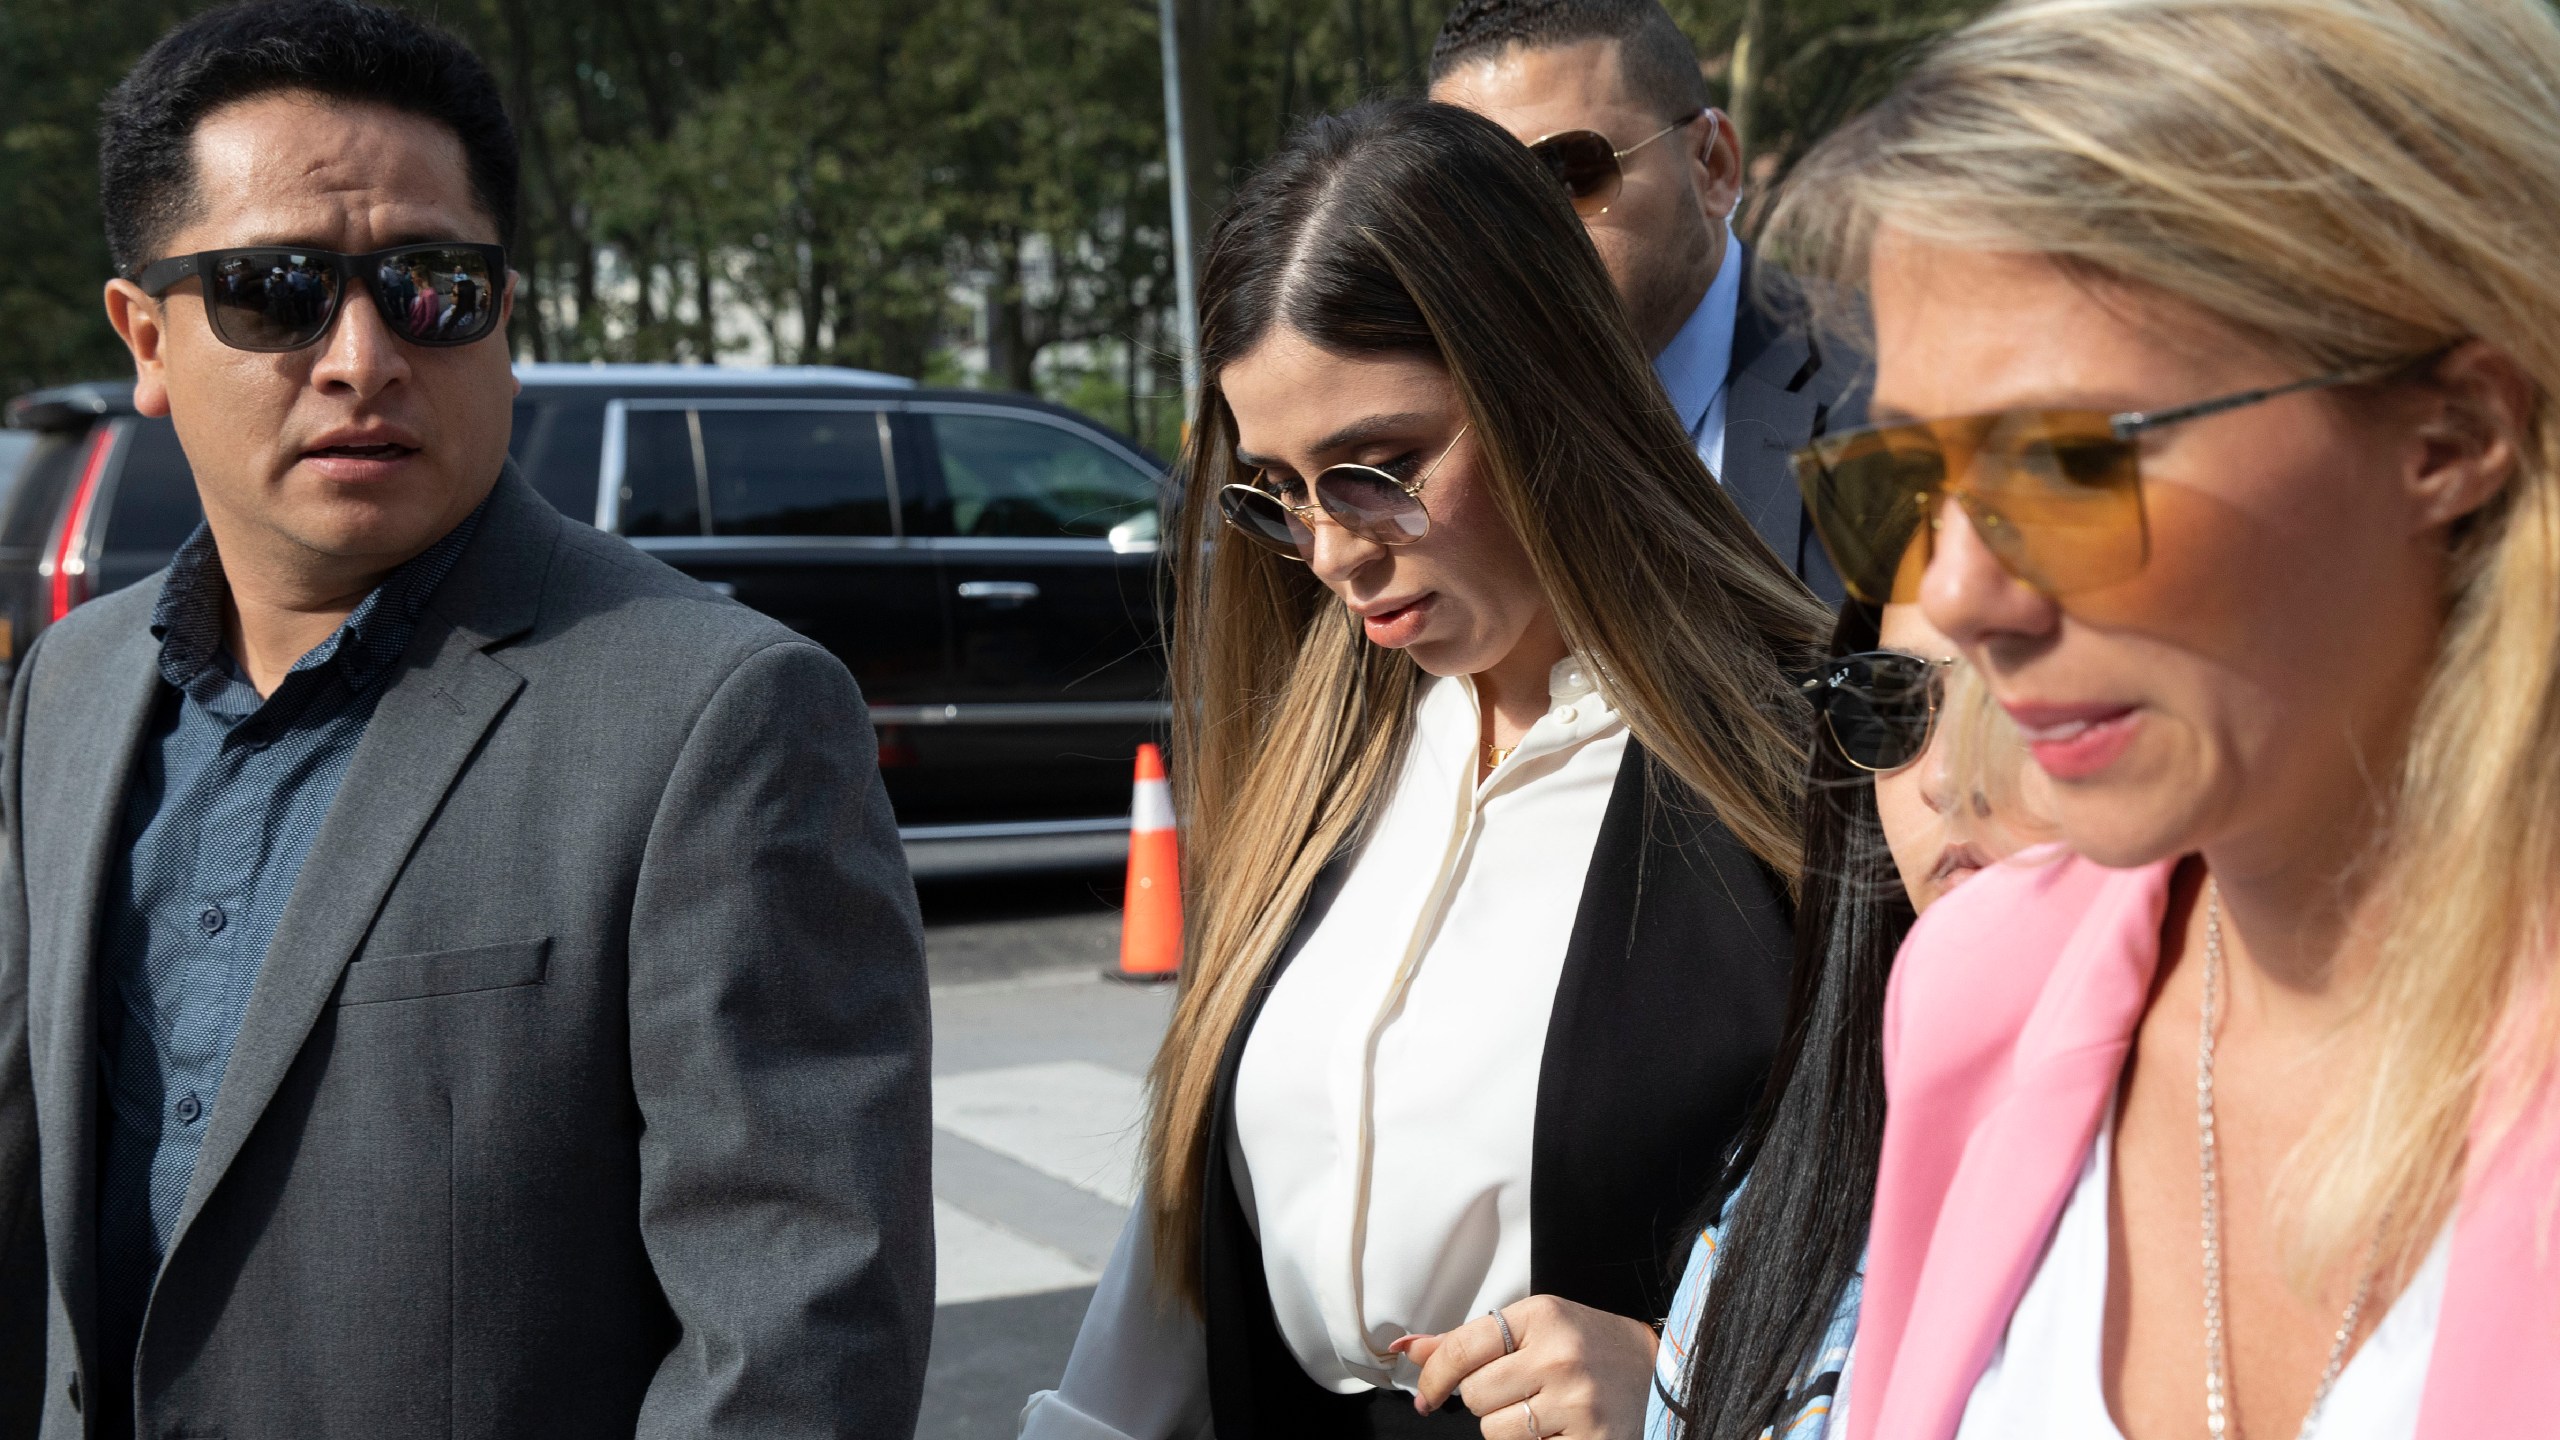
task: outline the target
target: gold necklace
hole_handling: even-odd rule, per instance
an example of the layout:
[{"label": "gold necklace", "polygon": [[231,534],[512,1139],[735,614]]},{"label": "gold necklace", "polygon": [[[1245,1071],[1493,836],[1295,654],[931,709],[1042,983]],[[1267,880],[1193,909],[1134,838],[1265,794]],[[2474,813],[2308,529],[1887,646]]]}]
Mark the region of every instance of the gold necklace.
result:
[{"label": "gold necklace", "polygon": [[1482,747],[1483,764],[1487,770],[1496,769],[1520,747],[1516,744],[1506,747],[1498,747],[1487,741]]}]

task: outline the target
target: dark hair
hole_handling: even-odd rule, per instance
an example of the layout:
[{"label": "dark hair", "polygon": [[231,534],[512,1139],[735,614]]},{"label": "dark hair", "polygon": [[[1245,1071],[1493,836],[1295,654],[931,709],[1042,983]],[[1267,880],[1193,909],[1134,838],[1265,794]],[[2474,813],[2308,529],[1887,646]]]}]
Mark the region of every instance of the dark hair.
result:
[{"label": "dark hair", "polygon": [[495,81],[475,54],[452,34],[403,11],[352,0],[245,0],[198,15],[165,34],[119,83],[103,105],[100,148],[101,197],[110,253],[120,272],[128,274],[160,256],[153,253],[186,219],[196,201],[192,140],[203,118],[227,104],[275,92],[296,90],[391,107],[443,124],[455,134],[464,150],[474,197],[495,224],[501,244],[512,245],[518,223],[519,149]]},{"label": "dark hair", "polygon": [[[1203,1188],[1220,1056],[1316,876],[1382,801],[1407,738],[1421,671],[1406,654],[1372,645],[1307,565],[1225,537],[1217,492],[1248,475],[1235,460],[1236,422],[1222,386],[1230,367],[1282,329],[1340,356],[1423,355],[1443,368],[1470,426],[1471,477],[1518,541],[1569,646],[1603,668],[1614,705],[1665,778],[1665,801],[1709,811],[1775,872],[1792,878],[1799,862],[1798,809],[1807,714],[1789,674],[1814,662],[1829,620],[1704,467],[1651,368],[1587,233],[1552,175],[1512,136],[1486,118],[1445,104],[1386,100],[1310,123],[1245,182],[1208,237],[1201,290],[1202,392],[1179,467],[1183,494],[1166,546],[1174,572],[1171,655],[1177,806],[1185,824],[1185,982],[1152,1077],[1146,1184],[1159,1276],[1170,1293],[1198,1298]],[[1693,1202],[1665,1195],[1667,1214]]]},{"label": "dark hair", "polygon": [[1617,40],[1620,70],[1630,91],[1668,121],[1697,113],[1711,103],[1694,44],[1657,0],[1460,0],[1451,8],[1433,45],[1429,75],[1435,83],[1456,67],[1512,46],[1559,47],[1595,40]]},{"label": "dark hair", "polygon": [[[1729,1196],[1712,1284],[1687,1350],[1689,1369],[1679,1396],[1665,1396],[1683,1440],[1756,1440],[1801,1403],[1790,1403],[1794,1382],[1818,1348],[1845,1287],[1860,1267],[1870,1222],[1885,1113],[1881,1031],[1888,976],[1896,953],[1915,917],[1881,830],[1872,776],[1853,767],[1834,745],[1816,739],[1803,800],[1806,853],[1796,928],[1796,957],[1788,1023],[1763,1099],[1736,1146],[1719,1190]],[[1881,613],[1854,601],[1844,608],[1832,639],[1834,655],[1873,649]]]}]

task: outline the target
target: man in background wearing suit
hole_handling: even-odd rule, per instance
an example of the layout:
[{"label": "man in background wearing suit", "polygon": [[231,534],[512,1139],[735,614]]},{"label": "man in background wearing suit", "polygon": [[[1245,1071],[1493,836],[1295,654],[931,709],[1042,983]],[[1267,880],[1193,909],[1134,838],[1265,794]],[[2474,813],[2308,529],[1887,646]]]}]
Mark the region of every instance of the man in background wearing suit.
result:
[{"label": "man in background wearing suit", "polygon": [[1795,314],[1796,289],[1783,273],[1755,263],[1728,225],[1743,183],[1743,160],[1730,119],[1710,107],[1694,46],[1656,0],[1457,0],[1434,44],[1430,97],[1485,114],[1540,151],[1577,195],[1576,205],[1663,384],[1704,460],[1780,558],[1830,605],[1842,603],[1842,586],[1806,517],[1788,457],[1815,435],[1864,424],[1853,361],[1816,345]]},{"label": "man in background wearing suit", "polygon": [[42,1298],[0,1297],[44,1314],[40,1394],[1,1396],[0,1428],[71,1437],[905,1436],[916,1420],[932,1309],[926,994],[918,918],[855,682],[828,653],[544,504],[507,462],[517,145],[488,71],[456,40],[404,14],[349,0],[254,0],[185,22],[144,57],[106,105],[103,202],[118,272],[105,303],[137,366],[136,408],[174,417],[207,519],[163,575],[85,606],[42,635],[19,670],[0,775],[0,1230],[40,1213]]}]

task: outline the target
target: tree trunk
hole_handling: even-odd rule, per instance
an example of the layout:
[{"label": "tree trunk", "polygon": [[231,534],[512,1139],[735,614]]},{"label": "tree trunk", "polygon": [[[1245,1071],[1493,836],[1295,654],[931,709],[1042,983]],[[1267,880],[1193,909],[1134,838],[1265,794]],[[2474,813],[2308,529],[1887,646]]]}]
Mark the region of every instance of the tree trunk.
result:
[{"label": "tree trunk", "polygon": [[713,270],[715,249],[706,235],[698,246],[694,261],[695,297],[698,359],[705,363],[717,363],[717,338]]},{"label": "tree trunk", "polygon": [[1233,23],[1229,0],[1178,0],[1177,39],[1182,70],[1187,177],[1172,177],[1172,181],[1188,185],[1196,267],[1210,220],[1222,211],[1228,198],[1230,166],[1243,147],[1240,137],[1241,116],[1223,116],[1218,101],[1221,78],[1220,58],[1226,53],[1227,38]]},{"label": "tree trunk", "polygon": [[1741,25],[1734,47],[1730,70],[1730,100],[1728,111],[1747,170],[1751,145],[1755,137],[1756,104],[1761,54],[1765,41],[1765,0],[1745,0]]},{"label": "tree trunk", "polygon": [[635,302],[632,331],[624,346],[629,358],[637,362],[666,358],[657,351],[658,342],[655,297],[656,265],[635,239],[625,246],[625,253],[634,281]]},{"label": "tree trunk", "polygon": [[1366,7],[1361,0],[1349,0],[1348,8],[1352,39],[1354,77],[1358,95],[1365,96],[1372,90],[1372,68],[1370,60],[1370,39]]}]

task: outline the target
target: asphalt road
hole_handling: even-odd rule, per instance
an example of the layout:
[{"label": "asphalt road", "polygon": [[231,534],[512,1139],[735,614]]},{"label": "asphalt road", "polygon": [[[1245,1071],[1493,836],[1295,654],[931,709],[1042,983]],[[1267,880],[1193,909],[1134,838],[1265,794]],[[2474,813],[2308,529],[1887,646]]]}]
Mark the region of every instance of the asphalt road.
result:
[{"label": "asphalt road", "polygon": [[1170,1008],[1171,988],[1129,986],[1102,976],[1117,960],[1120,874],[1112,872],[931,881],[922,888],[934,1006],[935,1143],[938,1309],[919,1440],[991,1440],[1011,1436],[1025,1396],[1055,1383],[1130,1202],[1142,1077]]}]

